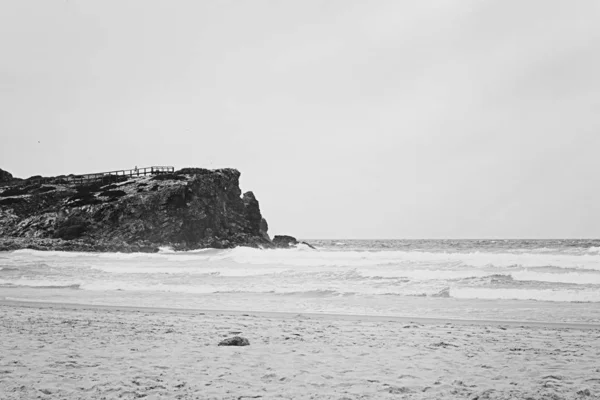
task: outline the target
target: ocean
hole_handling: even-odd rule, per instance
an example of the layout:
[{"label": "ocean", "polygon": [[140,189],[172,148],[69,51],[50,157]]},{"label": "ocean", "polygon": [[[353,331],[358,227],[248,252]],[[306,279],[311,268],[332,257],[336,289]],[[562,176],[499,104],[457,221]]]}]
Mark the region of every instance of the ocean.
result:
[{"label": "ocean", "polygon": [[175,252],[167,248],[153,254],[50,252],[27,250],[0,252],[0,299],[21,301],[218,310],[229,310],[398,316],[490,320],[585,323],[600,323],[600,240],[306,240],[317,248],[302,245],[294,249],[263,250],[243,247],[225,250],[210,249],[182,252]]}]

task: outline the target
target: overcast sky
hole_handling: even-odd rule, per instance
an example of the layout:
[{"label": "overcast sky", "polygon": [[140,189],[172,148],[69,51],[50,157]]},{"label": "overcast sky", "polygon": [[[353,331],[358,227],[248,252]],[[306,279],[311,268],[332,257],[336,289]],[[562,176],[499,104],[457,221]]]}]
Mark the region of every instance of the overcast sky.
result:
[{"label": "overcast sky", "polygon": [[254,190],[273,234],[290,234],[304,238],[517,238],[600,237],[600,3],[596,0],[456,0],[400,1],[300,0],[294,1],[0,0],[0,167],[19,177],[93,172],[156,165],[239,168],[242,190]]}]

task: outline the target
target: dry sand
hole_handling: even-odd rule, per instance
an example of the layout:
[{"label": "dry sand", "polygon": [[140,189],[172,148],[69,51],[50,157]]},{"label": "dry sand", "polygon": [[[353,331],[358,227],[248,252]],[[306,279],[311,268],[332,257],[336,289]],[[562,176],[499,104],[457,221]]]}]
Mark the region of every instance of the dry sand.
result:
[{"label": "dry sand", "polygon": [[[307,398],[322,399],[508,399],[589,399],[600,398],[600,327],[521,324],[516,323],[422,320],[415,322],[400,318],[376,318],[295,314],[184,311],[19,303],[0,301],[0,399],[154,399],[158,398],[197,399]],[[219,340],[237,335],[249,338],[250,347],[218,347]]]}]

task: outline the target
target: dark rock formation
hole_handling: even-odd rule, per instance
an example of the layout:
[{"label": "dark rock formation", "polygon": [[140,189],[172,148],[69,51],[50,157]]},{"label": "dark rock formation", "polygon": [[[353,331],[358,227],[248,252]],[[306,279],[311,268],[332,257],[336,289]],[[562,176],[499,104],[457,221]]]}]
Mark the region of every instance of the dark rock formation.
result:
[{"label": "dark rock formation", "polygon": [[260,211],[259,204],[254,195],[253,192],[250,191],[243,194],[243,199],[245,210],[245,215],[246,219],[250,224],[252,230],[252,234],[261,237],[267,241],[271,241],[267,232],[268,228],[268,225],[266,221],[262,216]]},{"label": "dark rock formation", "polygon": [[93,251],[157,251],[159,246],[170,246],[177,250],[212,247],[229,248],[242,245],[257,247],[273,247],[267,233],[268,226],[261,214],[258,202],[251,191],[242,195],[239,185],[240,173],[234,169],[209,170],[193,168],[187,168],[168,175],[144,176],[130,178],[120,177],[107,181],[76,185],[68,183],[63,177],[28,179],[0,189],[0,250],[26,247],[44,249]]},{"label": "dark rock formation", "polygon": [[312,249],[317,249],[312,245],[303,241],[299,241],[295,238],[291,236],[285,235],[275,235],[272,241],[274,247],[279,248],[291,248],[296,246],[300,244],[305,245]]},{"label": "dark rock formation", "polygon": [[231,338],[225,339],[218,344],[218,346],[246,346],[250,345],[248,339],[242,337],[236,336]]},{"label": "dark rock formation", "polygon": [[13,175],[8,172],[1,169],[0,170],[0,184],[2,183],[9,182],[13,180]]},{"label": "dark rock formation", "polygon": [[299,243],[296,238],[286,235],[278,235],[274,236],[272,241],[274,246],[278,248],[287,248],[295,246]]}]

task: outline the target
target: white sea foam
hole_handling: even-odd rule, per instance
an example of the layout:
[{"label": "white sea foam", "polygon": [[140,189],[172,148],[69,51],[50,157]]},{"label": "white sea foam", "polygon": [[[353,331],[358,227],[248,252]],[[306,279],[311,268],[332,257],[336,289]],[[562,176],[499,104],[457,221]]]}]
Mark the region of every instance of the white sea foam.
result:
[{"label": "white sea foam", "polygon": [[295,266],[319,266],[323,267],[336,266],[350,267],[384,265],[396,265],[405,263],[429,265],[442,265],[453,264],[477,267],[509,267],[513,266],[528,267],[551,266],[563,268],[575,268],[600,270],[600,255],[588,254],[579,255],[565,254],[535,253],[494,253],[480,252],[458,253],[411,251],[328,251],[284,250],[270,250],[264,251],[248,248],[238,248],[213,255],[209,260],[229,260],[243,264],[271,264]]},{"label": "white sea foam", "polygon": [[76,258],[90,254],[91,253],[77,252],[49,251],[43,251],[27,249],[21,249],[19,250],[15,250],[10,253],[13,259],[21,257],[36,258],[40,258],[47,259],[52,257],[71,258]]},{"label": "white sea foam", "polygon": [[206,294],[219,292],[216,288],[206,285],[171,285],[159,283],[138,283],[126,281],[97,281],[95,282],[85,283],[80,286],[82,290],[99,291],[116,291],[139,292],[166,292],[177,293],[200,294]]},{"label": "white sea foam", "polygon": [[239,248],[228,250],[209,249],[181,252],[166,248],[157,253],[74,253],[22,250],[3,254],[2,266],[11,272],[2,271],[0,285],[8,290],[21,287],[38,289],[79,287],[78,296],[83,292],[171,293],[178,294],[243,293],[294,296],[355,296],[364,298],[382,296],[444,296],[460,298],[549,300],[557,302],[582,301],[598,301],[594,294],[600,287],[600,253],[594,250],[565,248],[560,251],[553,248],[524,249],[460,252],[387,250],[346,250],[342,248],[314,250],[306,246],[294,249],[261,250],[252,248]]},{"label": "white sea foam", "polygon": [[35,279],[24,279],[8,280],[0,279],[0,287],[15,288],[19,287],[46,288],[80,288],[80,282],[68,281],[43,280]]},{"label": "white sea foam", "polygon": [[469,269],[459,270],[429,269],[425,269],[391,268],[387,269],[375,268],[360,268],[358,270],[361,276],[373,278],[408,278],[412,280],[452,280],[469,278],[484,277],[494,275],[494,273],[484,270]]},{"label": "white sea foam", "polygon": [[410,264],[431,266],[442,265],[456,265],[476,267],[531,267],[552,266],[568,269],[572,268],[600,270],[600,248],[589,248],[585,254],[576,254],[544,252],[516,252],[512,253],[480,252],[437,252],[392,250],[380,251],[343,251],[313,250],[306,246],[294,249],[279,249],[263,250],[243,247],[227,250],[206,249],[183,252],[175,252],[169,249],[164,249],[158,253],[87,253],[26,250],[13,251],[15,257],[47,260],[54,258],[77,258],[83,260],[107,259],[112,260],[156,260],[186,262],[203,262],[228,261],[240,264],[265,265],[279,265],[294,267],[361,267]]},{"label": "white sea foam", "polygon": [[600,285],[600,273],[590,272],[566,272],[560,273],[538,272],[530,270],[524,270],[511,272],[513,279],[521,281],[535,281],[544,282],[567,283],[586,285]]},{"label": "white sea foam", "polygon": [[91,269],[115,274],[158,274],[177,275],[181,274],[188,275],[205,275],[236,276],[252,276],[282,273],[287,271],[282,271],[276,268],[264,268],[249,266],[245,266],[219,267],[207,265],[191,265],[187,266],[167,265],[149,265],[147,263],[140,265],[127,264],[125,265],[115,265],[107,264],[92,266]]},{"label": "white sea foam", "polygon": [[560,290],[546,289],[531,289],[509,288],[472,288],[460,287],[458,288],[450,288],[449,293],[451,297],[459,299],[474,299],[505,300],[532,300],[558,302],[600,302],[600,292],[597,290],[574,290],[564,289]]}]

